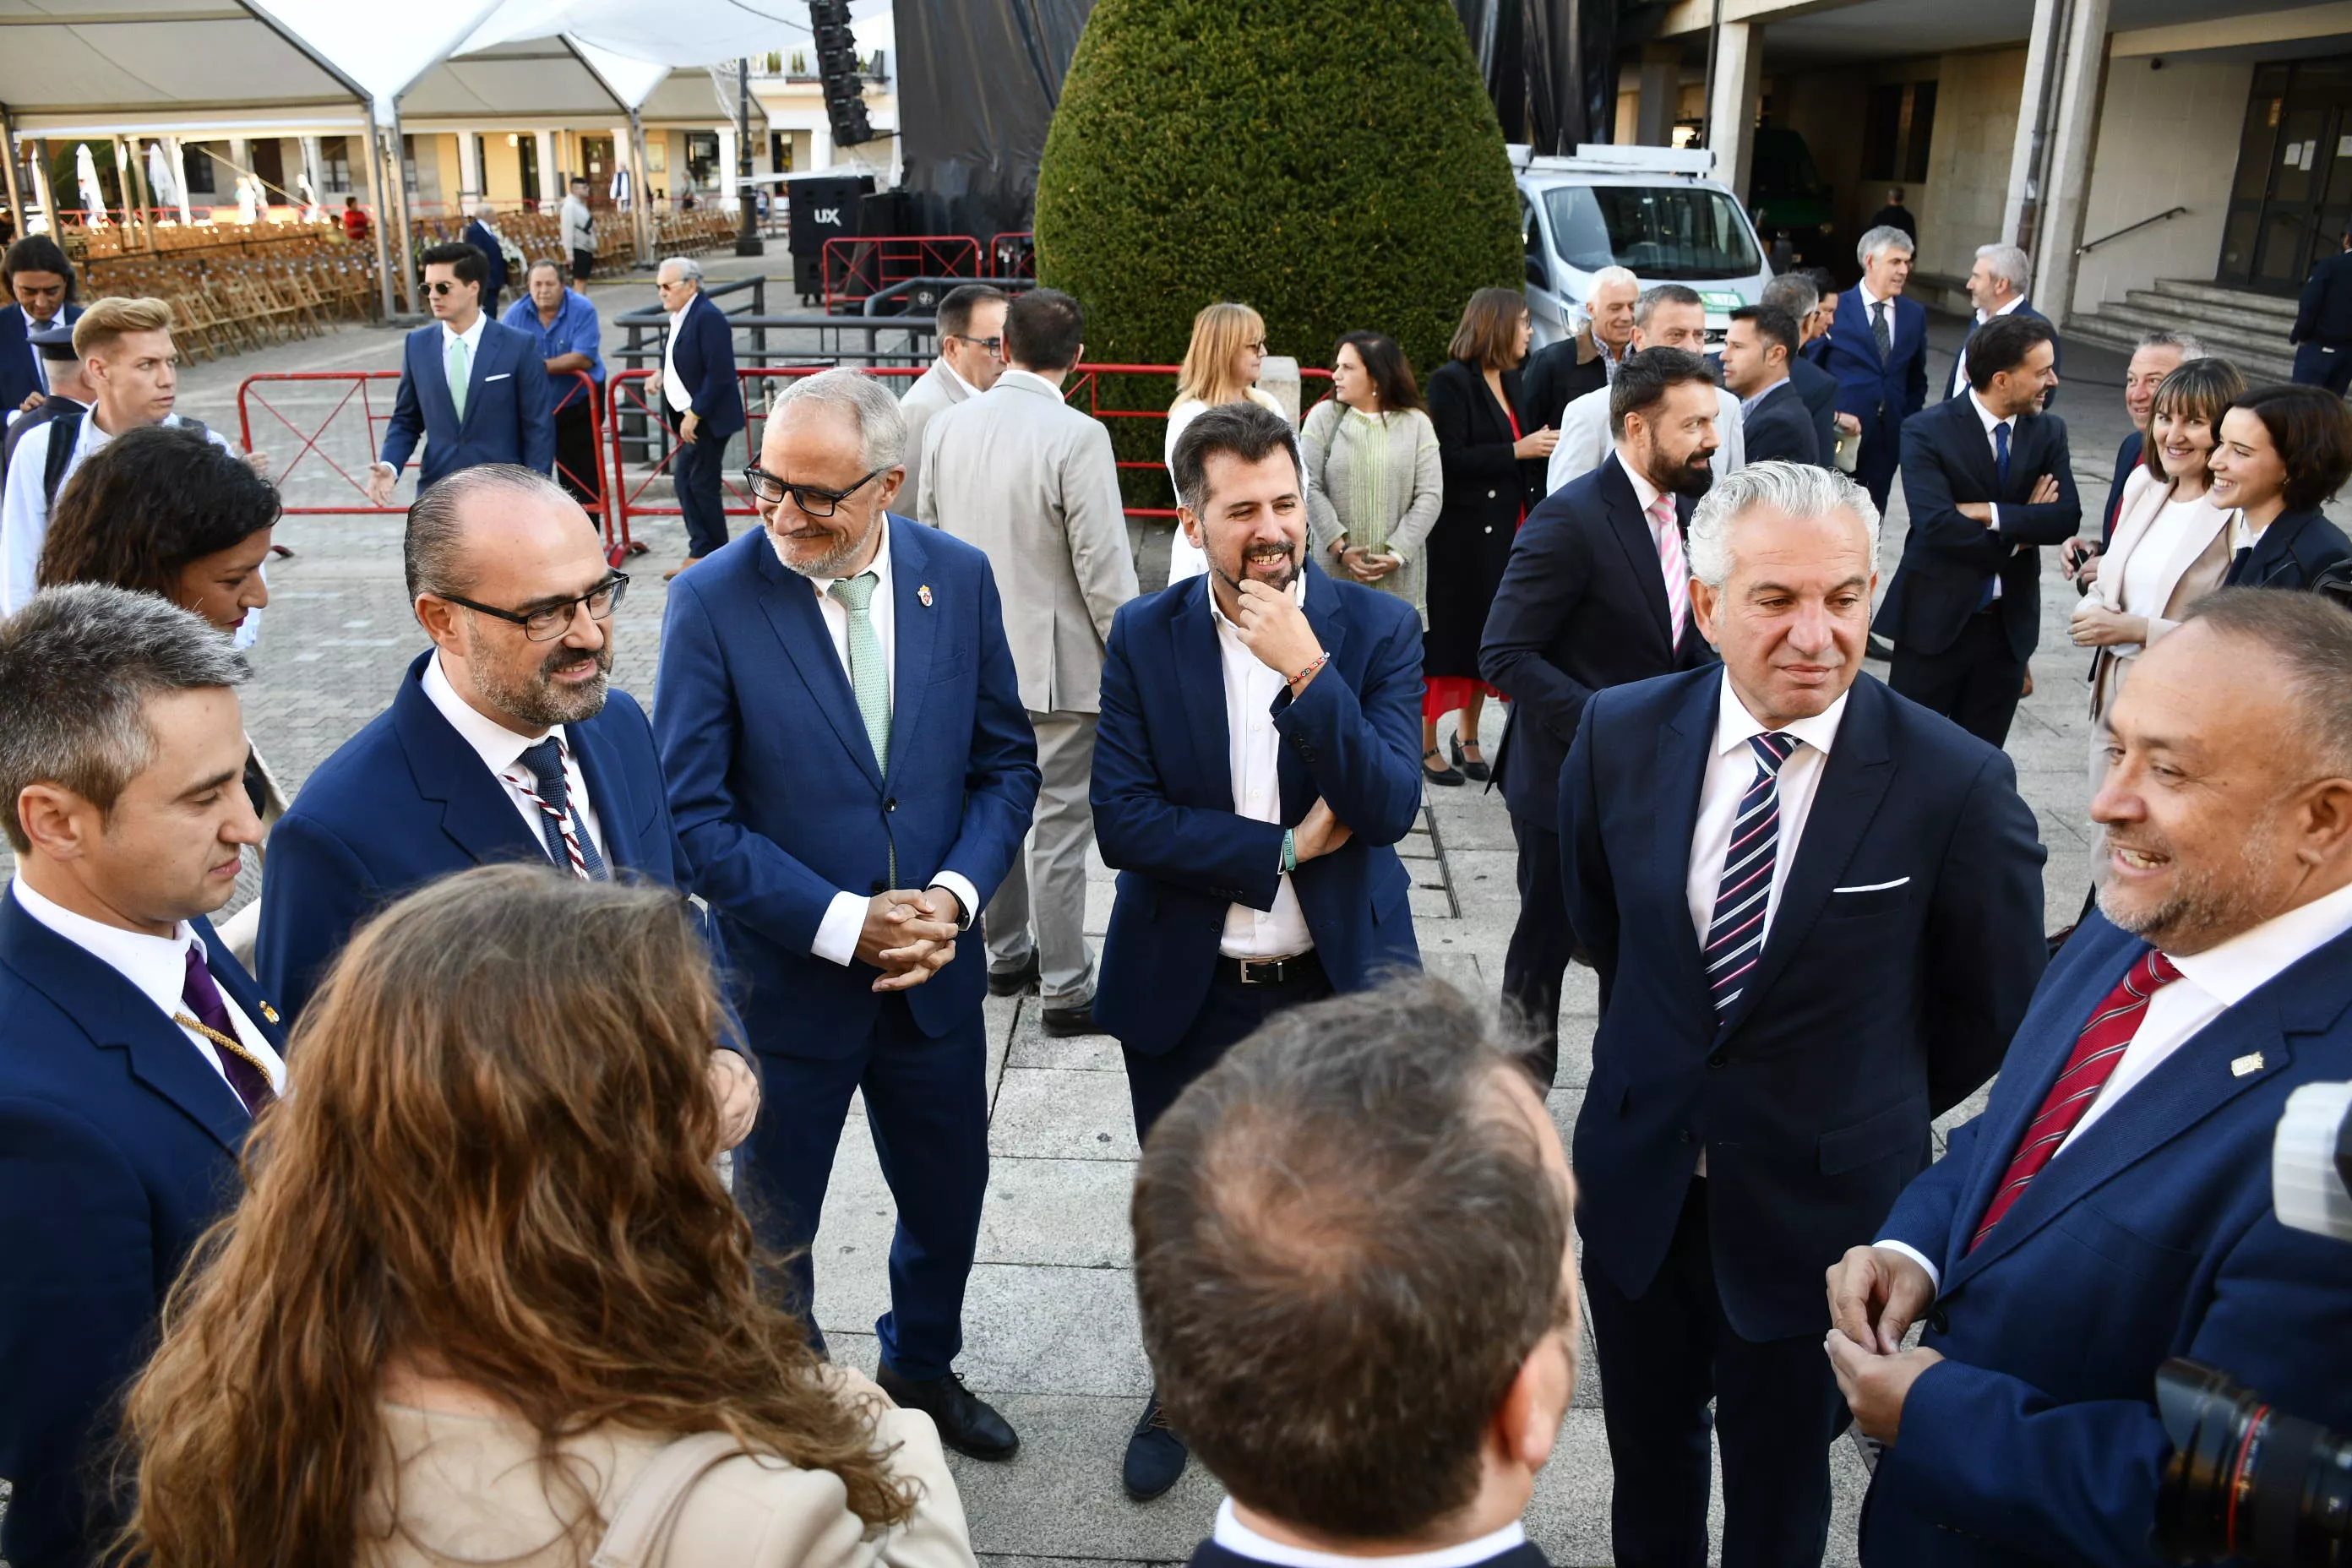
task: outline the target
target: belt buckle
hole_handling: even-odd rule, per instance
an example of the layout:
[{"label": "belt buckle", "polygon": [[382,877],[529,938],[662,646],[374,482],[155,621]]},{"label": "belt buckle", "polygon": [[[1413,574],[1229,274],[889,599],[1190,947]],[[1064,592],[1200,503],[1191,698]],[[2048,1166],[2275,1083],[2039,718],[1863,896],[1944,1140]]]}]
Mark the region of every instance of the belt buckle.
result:
[{"label": "belt buckle", "polygon": [[1285,959],[1243,959],[1239,964],[1240,982],[1245,985],[1279,984],[1286,981],[1286,964],[1291,961]]}]

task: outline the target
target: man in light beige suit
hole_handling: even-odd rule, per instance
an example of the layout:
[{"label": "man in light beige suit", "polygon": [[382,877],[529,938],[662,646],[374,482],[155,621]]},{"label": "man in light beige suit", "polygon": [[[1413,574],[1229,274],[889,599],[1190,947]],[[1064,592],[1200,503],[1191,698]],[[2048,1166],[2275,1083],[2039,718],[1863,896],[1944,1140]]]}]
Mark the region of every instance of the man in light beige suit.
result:
[{"label": "man in light beige suit", "polygon": [[989,391],[1004,371],[1003,326],[1009,297],[991,285],[969,284],[957,287],[941,299],[936,315],[940,353],[932,365],[908,387],[899,405],[907,426],[906,477],[899,494],[918,506],[918,520],[936,525],[938,519],[919,510],[921,462],[925,431],[934,416]]},{"label": "man in light beige suit", "polygon": [[1011,301],[1003,328],[1009,366],[990,391],[939,413],[925,429],[916,515],[986,552],[995,574],[1023,700],[1034,731],[1043,780],[1025,861],[1019,858],[984,910],[992,994],[1015,994],[1038,983],[1045,1032],[1060,1037],[1093,1033],[1094,962],[1083,931],[1087,847],[1093,833],[1089,790],[1105,647],[1114,614],[1139,593],[1111,442],[1103,425],[1064,403],[1059,388],[1082,353],[1083,314],[1076,300],[1041,288]]}]

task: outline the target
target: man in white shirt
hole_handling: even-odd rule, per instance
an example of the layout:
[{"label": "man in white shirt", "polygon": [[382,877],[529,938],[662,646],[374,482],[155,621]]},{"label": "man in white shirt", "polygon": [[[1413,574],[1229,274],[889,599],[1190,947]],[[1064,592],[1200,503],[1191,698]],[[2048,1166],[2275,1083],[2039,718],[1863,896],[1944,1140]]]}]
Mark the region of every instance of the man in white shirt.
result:
[{"label": "man in white shirt", "polygon": [[1003,291],[985,284],[966,284],[950,290],[940,301],[936,316],[939,353],[932,365],[908,387],[899,405],[908,428],[907,477],[900,494],[910,502],[907,513],[935,526],[939,521],[923,508],[921,482],[925,433],[933,416],[977,396],[992,387],[1008,366],[1004,329],[1009,301]]},{"label": "man in white shirt", "polygon": [[[1304,482],[1287,420],[1250,402],[1206,408],[1189,424],[1174,447],[1181,525],[1209,568],[1118,610],[1105,657],[1091,795],[1102,858],[1121,873],[1093,1011],[1105,1031],[1120,1039],[1139,1142],[1192,1079],[1273,1015],[1332,994],[1367,989],[1390,969],[1419,966],[1403,870],[1394,848],[1417,818],[1420,804],[1420,619],[1402,600],[1328,576],[1309,562]],[[1186,1452],[1153,1399],[1148,1402],[1126,1451],[1125,1487],[1139,1500],[1164,1493],[1181,1476]]]},{"label": "man in white shirt", "polygon": [[1496,1041],[1487,1011],[1440,982],[1416,978],[1286,1011],[1204,1075],[1165,1117],[1144,1152],[1135,1184],[1136,1285],[1142,1335],[1171,1415],[1229,1494],[1190,1568],[1544,1568],[1520,1521],[1563,1423],[1577,1379],[1577,1315],[1570,1221],[1575,1191],[1557,1132],[1538,1094]]},{"label": "man in white shirt", "polygon": [[[1547,471],[1547,495],[1601,465],[1612,448],[1615,434],[1610,410],[1612,385],[1584,394],[1568,405]],[[1653,347],[1670,347],[1704,356],[1706,351],[1704,304],[1696,291],[1681,285],[1664,283],[1643,292],[1636,302],[1632,346],[1635,352]],[[1713,469],[1718,479],[1736,471],[1747,461],[1741,432],[1740,398],[1718,386]]]},{"label": "man in white shirt", "polygon": [[586,284],[593,272],[596,245],[593,215],[587,199],[592,186],[586,178],[575,175],[569,181],[567,194],[560,208],[561,244],[569,257],[572,287],[584,296]]},{"label": "man in white shirt", "polygon": [[154,595],[80,584],[47,591],[0,627],[0,805],[17,870],[0,900],[0,1363],[9,1370],[0,1406],[0,1481],[11,1492],[0,1542],[17,1563],[92,1561],[115,1521],[92,1519],[80,1482],[109,1438],[108,1406],[152,1343],[163,1294],[198,1237],[236,1199],[237,1159],[253,1116],[286,1087],[279,1020],[205,919],[232,897],[244,848],[260,842],[262,829],[242,781],[247,749],[236,690],[247,665],[207,623]]},{"label": "man in white shirt", "polygon": [[[1869,1568],[1959,1561],[1984,1565],[2144,1561],[2168,1438],[2154,1399],[2159,1364],[2185,1356],[2247,1385],[2278,1417],[2352,1428],[2352,1247],[2283,1227],[2273,1206],[2271,1147],[2288,1098],[2301,1084],[2352,1079],[2352,616],[2310,595],[2226,588],[2200,601],[2180,627],[2147,651],[2111,710],[2114,762],[2092,806],[2111,852],[2098,906],[2063,946],[2013,1042],[1985,1112],[1951,1132],[1947,1156],[1905,1189],[1872,1245],[1855,1247],[1830,1273],[1828,1354],[1862,1431],[1890,1447],[1875,1468],[1860,1555]],[[2273,1524],[2249,1510],[2232,1553],[2267,1559]],[[1954,1529],[1971,1539],[1965,1559],[1946,1552]],[[1903,1351],[1906,1331],[1925,1319],[1922,1345]]]},{"label": "man in white shirt", "polygon": [[646,383],[646,395],[656,399],[664,419],[674,424],[677,441],[668,463],[686,532],[686,560],[664,575],[671,579],[723,546],[728,538],[722,475],[730,440],[746,426],[746,416],[727,316],[703,291],[701,265],[690,257],[673,257],[660,263],[656,286],[669,320],[664,335],[663,363]]},{"label": "man in white shirt", "polygon": [[[143,424],[195,424],[174,414],[178,359],[170,333],[171,308],[163,300],[113,298],[99,300],[74,325],[74,344],[94,399],[87,413],[63,415],[30,430],[15,445],[0,501],[0,615],[21,608],[35,592],[39,559],[55,497],[79,464],[120,432]],[[267,458],[256,453],[246,459],[258,471],[267,473]],[[226,451],[236,449],[219,432],[205,432]]]},{"label": "man in white shirt", "polygon": [[1690,608],[1722,665],[1599,691],[1584,707],[1559,788],[1566,910],[1607,996],[1574,1141],[1583,1256],[1612,1452],[1613,1559],[1628,1568],[1670,1568],[1706,1558],[1709,1429],[1721,1451],[1727,1563],[1819,1564],[1831,1517],[1829,1447],[1847,1415],[1819,1352],[1821,1275],[1874,1226],[1930,1153],[1930,1121],[1990,1077],[2043,967],[2042,846],[2006,757],[1862,674],[1878,520],[1864,489],[1834,469],[1778,461],[1753,466],[1709,491],[1689,526]]}]

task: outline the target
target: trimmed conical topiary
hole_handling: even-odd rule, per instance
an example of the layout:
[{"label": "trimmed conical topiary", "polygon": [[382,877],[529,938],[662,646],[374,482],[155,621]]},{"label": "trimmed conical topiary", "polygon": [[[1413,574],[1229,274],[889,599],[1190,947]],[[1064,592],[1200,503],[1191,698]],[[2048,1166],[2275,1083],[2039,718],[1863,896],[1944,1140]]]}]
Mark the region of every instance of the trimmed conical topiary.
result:
[{"label": "trimmed conical topiary", "polygon": [[1097,0],[1076,48],[1043,155],[1034,219],[1040,279],[1076,295],[1088,310],[1087,356],[1097,362],[1174,363],[1182,356],[1195,311],[1219,299],[1247,301],[1265,318],[1273,351],[1321,365],[1339,332],[1362,327],[1395,335],[1423,376],[1437,364],[1468,295],[1484,285],[1517,286],[1523,275],[1518,204],[1497,121],[1450,0]]}]

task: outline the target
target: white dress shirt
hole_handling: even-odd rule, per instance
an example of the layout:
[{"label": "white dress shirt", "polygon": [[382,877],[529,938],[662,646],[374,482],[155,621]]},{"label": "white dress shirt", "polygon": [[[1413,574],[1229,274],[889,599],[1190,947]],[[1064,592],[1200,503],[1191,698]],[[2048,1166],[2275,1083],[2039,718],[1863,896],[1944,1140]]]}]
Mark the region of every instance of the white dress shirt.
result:
[{"label": "white dress shirt", "polygon": [[[2155,990],[2130,1042],[2105,1083],[2052,1159],[2061,1159],[2088,1128],[2211,1022],[2315,951],[2352,930],[2352,885],[2315,899],[2194,955],[2167,954],[2181,977]],[[1885,1238],[1875,1244],[1912,1258],[1927,1269],[1932,1284],[1941,1289],[1937,1265],[1906,1244]]]},{"label": "white dress shirt", "polygon": [[[894,718],[898,705],[896,693],[895,595],[893,590],[889,522],[887,513],[881,523],[882,536],[873,560],[855,576],[869,571],[877,578],[868,606],[869,622],[882,647]],[[834,896],[821,922],[811,950],[814,955],[845,966],[854,959],[870,900],[867,894],[845,889]],[[829,592],[841,578],[804,578],[816,595],[819,611],[846,679],[849,669],[849,624],[847,608]],[[946,889],[959,900],[965,927],[981,910],[977,889],[962,874],[942,868],[929,885]],[[791,570],[784,550],[771,532],[768,538],[779,559]]]},{"label": "white dress shirt", "polygon": [[675,350],[688,313],[698,294],[689,297],[687,304],[670,315],[665,339],[662,370],[662,395],[665,401],[673,411],[682,416],[691,410],[693,398],[677,374],[675,357]]},{"label": "white dress shirt", "polygon": [[[1966,343],[1965,339],[1956,356],[1953,376],[1949,385],[1949,394],[1956,395],[1969,388],[1966,374]],[[2024,303],[2026,297],[2021,294],[2014,297],[1989,315],[1980,310],[1974,313],[1974,325],[1980,326],[1994,317],[2010,315]]]},{"label": "white dress shirt", "polygon": [[[59,426],[53,420],[26,433],[10,459],[5,487],[0,492],[0,615],[14,615],[35,593],[38,562],[49,521],[49,502],[43,485],[51,437]],[[100,427],[97,412],[93,408],[80,416],[74,447],[60,479],[59,490],[89,456],[107,445],[113,436]],[[206,428],[212,442],[235,455],[236,449],[218,430]],[[248,611],[246,626],[256,626],[261,611]],[[177,425],[183,422],[176,414],[166,416],[163,424]],[[236,646],[247,646],[251,640],[241,630]]]},{"label": "white dress shirt", "polygon": [[1230,1497],[1222,1501],[1215,1516],[1213,1536],[1217,1545],[1238,1555],[1281,1568],[1360,1568],[1368,1562],[1382,1568],[1467,1568],[1518,1548],[1526,1540],[1523,1525],[1517,1520],[1487,1535],[1450,1547],[1418,1552],[1355,1557],[1278,1543],[1240,1522]]},{"label": "white dress shirt", "polygon": [[[1234,625],[1223,616],[1212,591],[1209,603],[1220,649],[1228,737],[1230,781],[1234,813],[1245,818],[1276,824],[1281,822],[1278,767],[1282,741],[1268,710],[1286,685],[1286,675],[1266,666],[1241,641]],[[1314,945],[1289,873],[1281,874],[1271,908],[1263,911],[1237,902],[1228,906],[1219,952],[1230,958],[1275,958],[1304,953]],[[1303,570],[1293,582],[1293,597],[1303,608],[1307,575]],[[1318,679],[1332,679],[1328,668]]]},{"label": "white dress shirt", "polygon": [[[1602,387],[1570,401],[1561,417],[1558,441],[1546,469],[1547,495],[1598,467],[1614,447],[1609,415],[1610,387]],[[1718,409],[1715,427],[1717,447],[1709,464],[1717,481],[1746,465],[1740,400],[1727,390],[1717,386]]]},{"label": "white dress shirt", "polygon": [[532,792],[537,781],[520,760],[524,751],[551,734],[560,742],[572,831],[587,836],[609,867],[614,861],[607,851],[595,808],[576,754],[565,737],[564,726],[557,723],[540,736],[522,735],[474,709],[455,689],[442,668],[437,651],[419,680],[425,695],[497,779],[523,820],[532,843],[543,845],[542,816]]},{"label": "white dress shirt", "polygon": [[[1686,900],[1700,947],[1706,946],[1740,800],[1754,780],[1759,765],[1749,740],[1769,731],[1740,700],[1727,674],[1721,677],[1717,729],[1702,788],[1686,879]],[[1803,742],[1791,751],[1779,771],[1778,843],[1759,943],[1768,937],[1790,867],[1794,861],[1828,756],[1840,728],[1850,693],[1843,694],[1820,715],[1793,721],[1782,731]]]},{"label": "white dress shirt", "polygon": [[[2009,428],[2011,461],[2016,458],[2017,426],[2015,418],[1997,415],[1984,404],[1974,390],[1970,389],[1967,395],[1970,406],[1978,417],[1984,433],[1988,452],[1992,456],[1997,475],[1999,471],[1999,443],[1994,431],[2004,425]],[[2002,596],[2002,583],[1996,573],[1992,580],[1992,596],[1996,601]],[[2000,527],[1999,505],[1995,502],[1991,507],[1993,531],[1997,532]]]},{"label": "white dress shirt", "polygon": [[1903,343],[1896,299],[1892,297],[1881,301],[1864,280],[1857,283],[1857,290],[1864,307],[1864,326],[1875,342],[1874,313],[1876,305],[1885,303],[1890,346],[1888,357],[1892,358]]},{"label": "white dress shirt", "polygon": [[[190,1013],[183,996],[186,982],[186,952],[198,940],[190,922],[180,921],[170,938],[153,937],[97,921],[67,909],[30,888],[20,875],[13,879],[13,893],[20,909],[40,924],[115,970],[170,1020]],[[272,1089],[282,1094],[286,1087],[285,1063],[224,984],[217,986],[238,1038],[262,1069]],[[217,1046],[199,1032],[181,1026],[184,1036],[226,1083],[229,1082]]]}]

